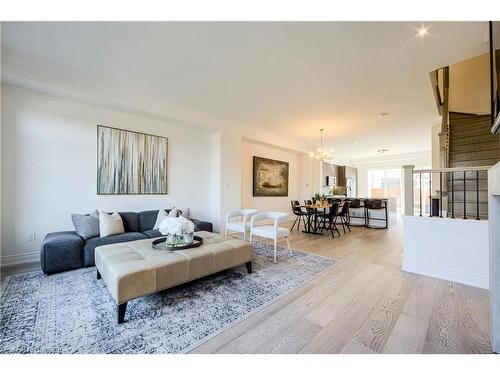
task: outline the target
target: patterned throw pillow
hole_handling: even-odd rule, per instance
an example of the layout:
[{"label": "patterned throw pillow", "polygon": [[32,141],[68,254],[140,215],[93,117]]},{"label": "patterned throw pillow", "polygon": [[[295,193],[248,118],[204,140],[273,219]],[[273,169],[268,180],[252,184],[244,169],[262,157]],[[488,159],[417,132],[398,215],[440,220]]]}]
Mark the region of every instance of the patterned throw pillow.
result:
[{"label": "patterned throw pillow", "polygon": [[153,228],[154,230],[158,230],[160,224],[163,220],[165,218],[169,215],[168,214],[164,209],[160,209],[158,212],[157,218],[155,224]]},{"label": "patterned throw pillow", "polygon": [[75,230],[79,236],[81,236],[85,240],[91,238],[100,236],[99,225],[99,215],[96,209],[94,212],[88,215],[74,214],[70,215],[75,228]]},{"label": "patterned throw pillow", "polygon": [[99,210],[99,225],[100,237],[105,237],[117,234],[121,234],[125,232],[123,222],[121,217],[116,211],[111,215]]}]

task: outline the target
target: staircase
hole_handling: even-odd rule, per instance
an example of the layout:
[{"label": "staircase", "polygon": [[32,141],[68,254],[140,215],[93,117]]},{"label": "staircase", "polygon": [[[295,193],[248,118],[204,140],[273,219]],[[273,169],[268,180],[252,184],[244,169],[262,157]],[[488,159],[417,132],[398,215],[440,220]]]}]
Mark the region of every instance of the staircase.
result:
[{"label": "staircase", "polygon": [[[449,112],[449,168],[462,167],[491,166],[500,161],[500,136],[491,134],[491,116],[452,112]],[[477,212],[477,202],[479,196],[479,218],[488,219],[487,171],[473,172],[453,172],[453,178],[448,178],[448,210],[451,216],[452,185],[453,183],[454,199],[453,211],[456,218],[464,218],[464,182],[466,191],[465,198],[465,213],[467,218],[476,218]],[[475,192],[479,186],[479,195]],[[479,176],[479,182],[475,181]]]}]

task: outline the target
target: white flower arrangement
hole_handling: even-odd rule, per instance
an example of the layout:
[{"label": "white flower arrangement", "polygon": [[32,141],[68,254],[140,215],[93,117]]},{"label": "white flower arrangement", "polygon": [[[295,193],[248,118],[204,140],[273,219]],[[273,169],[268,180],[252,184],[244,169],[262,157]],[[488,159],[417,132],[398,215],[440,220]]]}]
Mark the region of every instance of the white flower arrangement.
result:
[{"label": "white flower arrangement", "polygon": [[160,232],[167,237],[166,240],[167,243],[172,246],[179,246],[184,244],[193,243],[193,235],[195,228],[194,224],[189,220],[181,216],[182,217],[167,217],[163,219],[159,226]]},{"label": "white flower arrangement", "polygon": [[194,232],[195,228],[194,224],[189,220],[181,216],[179,217],[167,217],[160,223],[159,228],[160,232],[164,235],[172,234],[173,235],[181,236],[185,234],[191,234]]}]

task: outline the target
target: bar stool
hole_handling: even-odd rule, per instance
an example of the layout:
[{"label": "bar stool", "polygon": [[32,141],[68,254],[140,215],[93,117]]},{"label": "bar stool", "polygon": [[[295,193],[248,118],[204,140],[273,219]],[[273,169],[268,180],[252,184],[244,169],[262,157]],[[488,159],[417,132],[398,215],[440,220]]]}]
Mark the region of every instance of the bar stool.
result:
[{"label": "bar stool", "polygon": [[[386,202],[379,199],[364,199],[364,203],[366,215],[366,227],[376,229],[387,229],[388,225],[388,213],[387,206]],[[385,218],[378,218],[370,216],[370,211],[378,211],[383,209],[385,213]],[[374,226],[370,225],[370,221],[385,221],[385,226]]]},{"label": "bar stool", "polygon": [[[350,203],[349,218],[349,225],[352,226],[362,227],[366,226],[367,223],[366,218],[366,209],[365,207],[361,205],[361,200],[359,199],[349,199]],[[351,222],[351,218],[362,220],[362,223],[353,223]]]}]

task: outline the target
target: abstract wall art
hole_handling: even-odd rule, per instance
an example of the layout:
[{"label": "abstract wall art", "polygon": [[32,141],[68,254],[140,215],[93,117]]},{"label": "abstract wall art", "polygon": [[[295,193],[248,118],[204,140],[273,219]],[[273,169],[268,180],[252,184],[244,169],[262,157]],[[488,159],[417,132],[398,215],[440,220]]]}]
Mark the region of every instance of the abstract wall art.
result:
[{"label": "abstract wall art", "polygon": [[98,125],[97,130],[97,194],[167,194],[168,138]]},{"label": "abstract wall art", "polygon": [[253,158],[253,196],[288,196],[289,163],[255,156]]}]

